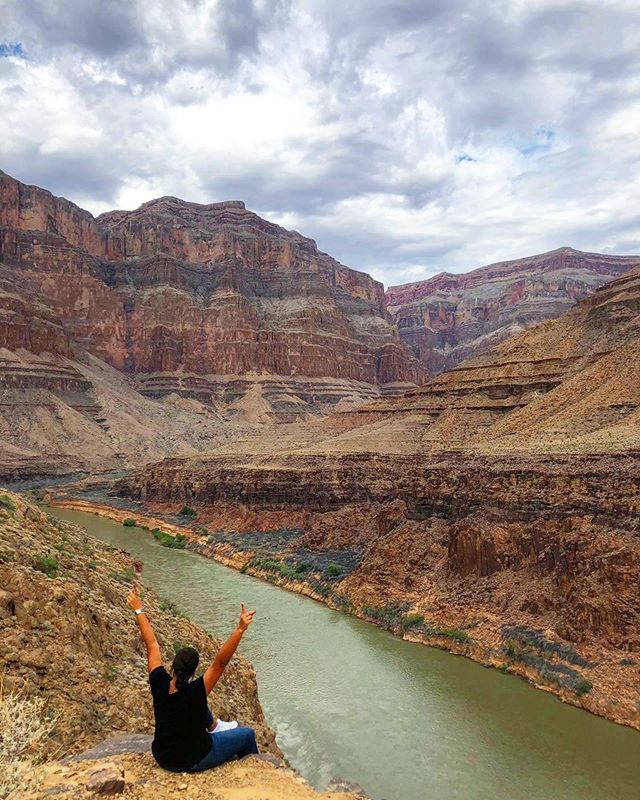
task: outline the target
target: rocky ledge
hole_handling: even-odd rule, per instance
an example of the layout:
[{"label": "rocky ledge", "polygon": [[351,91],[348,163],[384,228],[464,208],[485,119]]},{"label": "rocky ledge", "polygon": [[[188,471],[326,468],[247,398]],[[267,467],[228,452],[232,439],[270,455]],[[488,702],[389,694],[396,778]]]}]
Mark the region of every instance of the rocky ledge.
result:
[{"label": "rocky ledge", "polygon": [[177,800],[186,796],[195,800],[237,800],[241,798],[277,798],[281,800],[368,800],[360,788],[334,779],[325,792],[317,792],[300,776],[278,758],[268,754],[248,757],[204,773],[194,774],[174,774],[158,769],[149,752],[149,738],[126,734],[107,741],[73,759],[47,765],[42,785],[33,798],[91,798],[124,794],[133,800]]}]

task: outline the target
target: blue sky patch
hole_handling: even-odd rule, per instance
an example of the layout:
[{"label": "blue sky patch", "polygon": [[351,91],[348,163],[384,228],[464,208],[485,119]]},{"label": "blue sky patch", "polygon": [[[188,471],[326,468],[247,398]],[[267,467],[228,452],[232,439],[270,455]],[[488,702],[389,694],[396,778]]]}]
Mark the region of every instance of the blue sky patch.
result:
[{"label": "blue sky patch", "polygon": [[535,130],[535,139],[520,148],[520,153],[525,156],[537,155],[549,151],[553,144],[555,137],[555,131],[545,126],[541,126]]},{"label": "blue sky patch", "polygon": [[16,42],[10,43],[4,42],[6,43],[0,43],[0,58],[9,57],[27,58],[21,42]]}]

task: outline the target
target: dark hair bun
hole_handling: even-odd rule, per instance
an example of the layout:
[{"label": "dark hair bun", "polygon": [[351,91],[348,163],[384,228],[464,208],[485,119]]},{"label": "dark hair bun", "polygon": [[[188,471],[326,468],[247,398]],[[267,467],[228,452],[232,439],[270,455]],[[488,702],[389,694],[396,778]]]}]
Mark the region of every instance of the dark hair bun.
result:
[{"label": "dark hair bun", "polygon": [[173,661],[172,669],[176,677],[176,688],[179,690],[185,687],[194,674],[199,662],[199,653],[192,647],[185,647],[178,650]]}]

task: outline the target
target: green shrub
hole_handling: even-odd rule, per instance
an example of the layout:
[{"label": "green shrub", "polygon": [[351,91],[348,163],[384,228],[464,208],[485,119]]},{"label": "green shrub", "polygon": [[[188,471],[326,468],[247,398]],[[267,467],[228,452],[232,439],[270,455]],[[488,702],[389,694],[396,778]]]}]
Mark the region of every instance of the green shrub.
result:
[{"label": "green shrub", "polygon": [[137,524],[135,519],[133,518],[125,518],[123,521],[123,526],[128,527],[136,527]]},{"label": "green shrub", "polygon": [[421,627],[424,623],[424,617],[422,614],[414,613],[409,613],[403,615],[401,619],[401,627],[403,631],[407,631],[411,628],[416,628]]},{"label": "green shrub", "polygon": [[97,569],[97,562],[94,560],[92,560],[88,562],[88,568],[93,570]]},{"label": "green shrub", "polygon": [[180,616],[180,613],[177,604],[170,600],[166,599],[161,599],[160,604],[160,610],[163,612],[168,612],[176,616]]},{"label": "green shrub", "polygon": [[185,505],[179,510],[179,515],[184,516],[196,517],[197,516],[197,512],[192,508],[186,505]]},{"label": "green shrub", "polygon": [[463,643],[469,642],[471,638],[467,632],[457,628],[452,629],[447,629],[439,631],[438,635],[446,637],[458,642]]},{"label": "green shrub", "polygon": [[59,568],[59,564],[57,559],[55,556],[46,554],[39,554],[34,557],[33,564],[34,568],[51,578],[54,578]]},{"label": "green shrub", "polygon": [[126,568],[125,570],[119,571],[113,571],[109,573],[109,577],[121,583],[125,584],[129,584],[134,580],[135,574],[134,570],[131,568]]},{"label": "green shrub", "polygon": [[54,544],[53,547],[60,552],[69,552],[69,547],[67,543],[68,542],[62,541]]},{"label": "green shrub", "polygon": [[254,556],[246,565],[246,567],[252,566],[265,572],[270,573],[270,577],[274,579],[277,575],[289,579],[295,579],[299,578],[299,573],[295,567],[285,562],[276,559],[258,556]]},{"label": "green shrub", "polygon": [[163,531],[156,527],[152,532],[153,537],[163,546],[174,549],[184,549],[186,545],[186,535],[179,533],[175,536],[174,536],[167,532]]},{"label": "green shrub", "polygon": [[589,693],[592,688],[592,683],[584,678],[580,678],[576,683],[574,687],[575,692],[578,696],[582,696]]},{"label": "green shrub", "polygon": [[334,577],[338,576],[342,574],[342,570],[337,564],[331,563],[327,566],[326,571],[328,575]]},{"label": "green shrub", "polygon": [[302,574],[310,569],[310,565],[305,562],[301,562],[296,565],[295,570],[298,574]]},{"label": "green shrub", "polygon": [[364,605],[362,609],[366,615],[372,618],[388,629],[400,627],[402,618],[410,605],[407,603],[401,603],[393,602],[383,606],[379,607]]},{"label": "green shrub", "polygon": [[0,495],[0,506],[1,506],[9,511],[14,512],[16,511],[17,507],[13,500],[12,500],[7,494]]},{"label": "green shrub", "polygon": [[508,656],[512,658],[517,658],[521,652],[520,648],[517,643],[512,639],[505,640],[503,649]]}]

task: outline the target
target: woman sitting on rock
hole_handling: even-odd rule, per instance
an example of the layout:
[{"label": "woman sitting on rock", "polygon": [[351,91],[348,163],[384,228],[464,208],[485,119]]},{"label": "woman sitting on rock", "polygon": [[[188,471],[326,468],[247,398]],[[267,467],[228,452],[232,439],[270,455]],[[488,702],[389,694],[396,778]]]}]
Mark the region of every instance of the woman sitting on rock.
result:
[{"label": "woman sitting on rock", "polygon": [[239,624],[202,676],[192,680],[199,661],[199,653],[192,647],[181,648],[176,654],[172,666],[172,676],[168,673],[162,662],[160,648],[135,586],[128,596],[128,603],[136,614],[141,635],[147,650],[149,680],[153,698],[155,721],[155,734],[152,746],[153,757],[162,768],[173,771],[190,772],[206,770],[238,757],[258,753],[254,730],[248,727],[238,727],[237,722],[215,721],[208,707],[207,696],[216,684],[233,656],[242,637],[253,619],[255,611],[246,611],[242,604]]}]

